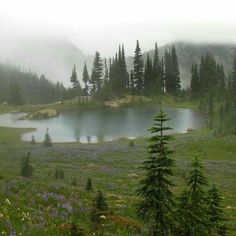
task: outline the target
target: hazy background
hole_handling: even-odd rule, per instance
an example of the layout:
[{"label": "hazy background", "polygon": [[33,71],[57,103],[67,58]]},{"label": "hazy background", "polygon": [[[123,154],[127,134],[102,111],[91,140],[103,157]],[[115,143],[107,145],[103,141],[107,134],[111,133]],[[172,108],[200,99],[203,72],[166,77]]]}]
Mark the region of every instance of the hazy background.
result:
[{"label": "hazy background", "polygon": [[68,86],[71,68],[74,63],[78,66],[78,74],[80,74],[85,60],[91,68],[92,56],[97,49],[103,57],[113,56],[117,49],[119,43],[124,43],[127,56],[133,56],[136,40],[139,39],[142,51],[148,51],[153,48],[155,40],[161,46],[174,41],[182,41],[206,43],[236,43],[236,20],[235,9],[236,5],[233,0],[218,1],[214,0],[203,0],[193,1],[187,0],[169,1],[147,0],[143,1],[137,0],[82,0],[20,0],[0,1],[0,61],[15,64],[27,70],[30,69],[40,74],[44,73],[48,77],[54,81],[62,81]]}]

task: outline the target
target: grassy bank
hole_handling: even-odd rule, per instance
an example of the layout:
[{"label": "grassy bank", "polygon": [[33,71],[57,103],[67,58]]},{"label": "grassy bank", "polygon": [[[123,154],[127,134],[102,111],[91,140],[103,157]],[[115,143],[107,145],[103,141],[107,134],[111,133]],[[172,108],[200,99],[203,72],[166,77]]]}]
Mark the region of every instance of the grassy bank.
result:
[{"label": "grassy bank", "polygon": [[[20,129],[0,128],[0,168],[1,178],[0,213],[4,216],[0,217],[0,229],[9,233],[9,222],[16,231],[23,233],[27,231],[34,235],[68,235],[68,226],[74,216],[77,225],[87,231],[87,235],[92,235],[93,230],[90,223],[89,213],[95,192],[88,193],[84,190],[87,178],[91,178],[95,189],[102,189],[106,195],[112,212],[112,217],[106,220],[107,227],[105,230],[116,235],[136,235],[141,223],[135,213],[135,204],[137,200],[134,194],[142,173],[139,168],[146,155],[146,140],[141,138],[134,141],[135,145],[130,148],[128,139],[121,139],[115,142],[95,144],[80,144],[76,143],[56,144],[49,148],[42,147],[42,144],[30,145],[29,143],[20,141],[20,133],[26,131]],[[174,157],[176,161],[174,192],[178,195],[185,185],[183,176],[188,167],[189,162],[197,155],[205,164],[210,183],[215,183],[221,191],[224,197],[224,205],[228,220],[228,224],[231,229],[229,235],[235,235],[236,229],[236,160],[236,136],[215,137],[212,132],[206,129],[202,129],[185,134],[176,134],[176,140],[171,143],[171,147],[174,151]],[[34,171],[34,177],[30,180],[19,177],[21,158],[30,150]],[[64,169],[65,175],[65,180],[55,180],[54,175],[57,168]],[[76,178],[77,186],[71,186],[72,178]],[[9,142],[5,142],[6,138],[5,133]]]},{"label": "grassy bank", "polygon": [[[185,98],[169,96],[165,95],[166,96],[141,97],[143,96],[130,96],[114,100],[108,103],[118,105],[118,107],[124,107],[147,106],[151,106],[155,105],[160,106],[161,104],[166,107],[191,108],[193,109],[198,108],[198,102],[190,101]],[[31,104],[19,106],[6,105],[0,104],[0,114],[10,112],[33,112],[44,109],[49,108],[57,110],[59,112],[67,111],[70,112],[76,112],[88,109],[112,108],[112,105],[106,105],[106,102],[102,102],[94,101],[90,103],[75,103],[70,100],[66,100],[61,102],[41,105],[29,105]]]}]

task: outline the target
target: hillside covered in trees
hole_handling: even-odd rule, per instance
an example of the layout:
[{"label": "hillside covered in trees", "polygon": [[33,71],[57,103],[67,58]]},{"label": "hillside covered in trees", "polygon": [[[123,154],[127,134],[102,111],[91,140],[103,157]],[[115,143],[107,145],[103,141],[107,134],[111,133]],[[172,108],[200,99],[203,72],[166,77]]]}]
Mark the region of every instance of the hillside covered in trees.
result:
[{"label": "hillside covered in trees", "polygon": [[46,78],[42,74],[39,78],[37,74],[36,74],[29,71],[27,72],[13,66],[4,64],[0,64],[0,85],[1,83],[0,90],[0,101],[4,102],[6,101],[12,104],[22,104],[26,103],[35,104],[41,104],[53,102],[60,100],[64,97],[66,90],[64,86],[60,83],[53,83]]}]

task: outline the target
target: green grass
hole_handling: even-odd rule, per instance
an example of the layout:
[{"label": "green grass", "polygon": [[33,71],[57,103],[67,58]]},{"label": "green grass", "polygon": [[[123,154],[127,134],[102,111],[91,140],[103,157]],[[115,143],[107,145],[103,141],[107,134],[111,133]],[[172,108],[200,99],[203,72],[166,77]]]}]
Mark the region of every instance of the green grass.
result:
[{"label": "green grass", "polygon": [[[63,203],[72,205],[75,210],[76,223],[87,231],[90,236],[93,232],[89,219],[89,210],[95,193],[88,193],[84,191],[87,178],[91,178],[95,189],[102,189],[106,195],[113,215],[125,217],[125,222],[132,218],[137,224],[141,223],[135,213],[135,205],[137,198],[134,193],[143,174],[139,168],[145,157],[147,141],[142,138],[134,140],[134,146],[129,148],[129,140],[125,139],[107,143],[93,144],[80,144],[76,143],[56,144],[49,148],[44,148],[41,144],[31,145],[20,140],[20,135],[28,130],[22,129],[0,128],[0,173],[1,177],[0,184],[0,212],[4,216],[0,220],[0,229],[10,233],[4,223],[10,221],[18,233],[24,234],[26,229],[33,235],[68,235],[68,230],[65,225],[71,222],[71,214],[62,208]],[[212,131],[205,129],[201,129],[185,134],[177,134],[175,140],[169,145],[173,149],[176,163],[174,182],[176,184],[174,191],[177,196],[185,185],[183,176],[187,172],[189,163],[196,155],[205,163],[206,171],[210,184],[216,183],[223,195],[225,211],[228,219],[228,224],[231,229],[229,235],[236,235],[236,155],[236,136],[215,137]],[[19,177],[21,158],[30,150],[34,171],[34,175],[31,181]],[[106,230],[116,235],[135,235],[137,231],[118,225],[111,224]],[[65,180],[55,180],[54,174],[57,167],[63,169],[65,174]],[[59,200],[52,197],[46,200],[43,196],[51,193],[62,196],[64,200]],[[49,223],[41,228],[33,226],[43,218]],[[77,178],[77,187],[70,186],[73,177]],[[10,204],[5,200],[9,198]]]}]

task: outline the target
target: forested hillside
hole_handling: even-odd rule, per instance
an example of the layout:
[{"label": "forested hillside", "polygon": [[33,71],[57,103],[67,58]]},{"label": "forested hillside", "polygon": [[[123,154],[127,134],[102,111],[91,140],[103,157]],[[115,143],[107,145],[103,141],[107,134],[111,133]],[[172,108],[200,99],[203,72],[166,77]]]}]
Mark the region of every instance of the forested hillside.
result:
[{"label": "forested hillside", "polygon": [[[17,103],[21,103],[40,104],[52,102],[59,100],[65,95],[66,90],[63,85],[64,84],[59,83],[55,84],[50,81],[42,74],[39,78],[37,74],[28,71],[24,71],[18,68],[11,65],[1,64],[0,62],[0,102],[18,100]],[[15,98],[10,98],[11,94],[14,94]],[[21,101],[19,101],[19,96],[20,98]]]}]

